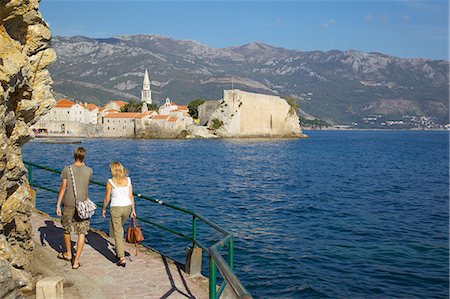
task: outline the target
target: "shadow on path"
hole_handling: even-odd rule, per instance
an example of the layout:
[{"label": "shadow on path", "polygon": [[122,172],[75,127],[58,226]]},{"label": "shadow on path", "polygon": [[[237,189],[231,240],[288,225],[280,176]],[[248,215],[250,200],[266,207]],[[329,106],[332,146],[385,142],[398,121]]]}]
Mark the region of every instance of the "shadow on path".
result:
[{"label": "shadow on path", "polygon": [[118,259],[113,251],[110,250],[109,245],[113,245],[109,241],[101,236],[97,233],[90,231],[89,232],[86,237],[87,243],[88,244],[94,249],[101,254],[106,258],[113,263],[117,263]]},{"label": "shadow on path", "polygon": [[[54,221],[46,220],[45,222],[46,226],[42,226],[38,228],[40,235],[40,245],[46,248],[47,244],[57,252],[66,252],[65,248],[63,236],[64,232],[62,228],[56,227]],[[90,245],[94,249],[101,254],[106,258],[113,263],[117,263],[118,259],[113,251],[110,250],[109,245],[114,245],[97,233],[90,231],[86,236],[86,243]],[[76,242],[71,241],[71,249],[73,256],[75,253],[75,248]],[[124,254],[128,257],[131,255],[127,252]]]},{"label": "shadow on path", "polygon": [[[38,228],[40,235],[40,240],[41,246],[46,247],[47,245],[46,243],[57,252],[65,252],[66,250],[64,243],[64,239],[63,238],[64,232],[62,228],[56,227],[54,221],[46,220],[45,222],[46,226],[42,226]],[[71,250],[74,254],[74,248],[75,242],[71,241]]]},{"label": "shadow on path", "polygon": [[166,272],[170,281],[171,287],[171,289],[166,292],[160,299],[165,299],[169,297],[175,291],[184,296],[187,298],[190,298],[195,299],[195,297],[191,292],[181,272],[181,270],[180,265],[176,264],[177,270],[184,287],[186,289],[187,293],[186,293],[176,287],[169,265],[165,256],[161,256],[163,262],[165,267]]}]

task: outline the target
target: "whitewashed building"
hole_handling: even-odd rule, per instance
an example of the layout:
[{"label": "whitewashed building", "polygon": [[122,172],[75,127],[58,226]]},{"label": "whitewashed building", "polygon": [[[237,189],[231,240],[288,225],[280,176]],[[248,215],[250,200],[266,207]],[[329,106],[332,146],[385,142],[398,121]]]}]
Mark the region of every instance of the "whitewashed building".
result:
[{"label": "whitewashed building", "polygon": [[157,113],[154,111],[148,111],[143,113],[139,112],[125,112],[117,113],[119,112],[111,113],[107,114],[103,119],[103,137],[127,137],[132,138],[137,136],[145,127],[145,122],[149,120],[151,116]]},{"label": "whitewashed building", "polygon": [[93,104],[82,104],[73,102],[65,99],[61,99],[57,103],[48,113],[39,119],[32,127],[33,130],[38,133],[47,133],[70,134],[77,135],[82,133],[82,127],[85,125],[96,125],[98,122],[99,107]]}]

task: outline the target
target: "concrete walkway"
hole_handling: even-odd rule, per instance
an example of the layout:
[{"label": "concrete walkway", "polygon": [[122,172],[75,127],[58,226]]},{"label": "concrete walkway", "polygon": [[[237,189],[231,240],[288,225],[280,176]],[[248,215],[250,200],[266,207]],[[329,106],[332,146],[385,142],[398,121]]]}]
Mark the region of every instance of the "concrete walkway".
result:
[{"label": "concrete walkway", "polygon": [[[184,273],[179,265],[167,258],[142,246],[138,250],[138,255],[134,257],[134,246],[126,243],[126,249],[130,254],[126,267],[117,267],[113,243],[104,233],[91,231],[86,238],[86,243],[80,259],[81,267],[75,271],[71,267],[71,263],[57,258],[57,253],[63,251],[63,232],[59,222],[42,213],[35,212],[31,218],[33,230],[33,238],[35,242],[35,250],[32,270],[34,274],[41,277],[52,276],[64,276],[64,298],[208,298],[208,283],[206,278],[200,276],[193,278]],[[76,236],[72,236],[72,243],[75,247]]]}]

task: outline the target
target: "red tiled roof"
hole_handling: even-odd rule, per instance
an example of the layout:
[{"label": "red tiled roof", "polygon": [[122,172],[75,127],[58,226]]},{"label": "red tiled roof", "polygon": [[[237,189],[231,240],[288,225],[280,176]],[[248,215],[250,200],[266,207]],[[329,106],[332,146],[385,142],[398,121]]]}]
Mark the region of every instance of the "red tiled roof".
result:
[{"label": "red tiled roof", "polygon": [[178,106],[178,110],[188,110],[188,106]]},{"label": "red tiled roof", "polygon": [[176,122],[178,118],[176,117],[171,117],[167,120],[170,122]]},{"label": "red tiled roof", "polygon": [[117,100],[115,101],[111,101],[113,102],[119,106],[121,109],[124,105],[128,104],[128,102]]},{"label": "red tiled roof", "polygon": [[105,118],[136,118],[142,113],[136,112],[123,112],[121,113],[110,113],[105,116]]},{"label": "red tiled roof", "polygon": [[57,108],[68,108],[72,107],[75,103],[69,100],[63,99],[62,99],[58,101],[54,107]]},{"label": "red tiled roof", "polygon": [[139,114],[136,118],[142,118],[155,112],[151,110],[150,111],[144,112]]},{"label": "red tiled roof", "polygon": [[154,119],[165,119],[169,118],[169,115],[155,115],[150,118]]}]

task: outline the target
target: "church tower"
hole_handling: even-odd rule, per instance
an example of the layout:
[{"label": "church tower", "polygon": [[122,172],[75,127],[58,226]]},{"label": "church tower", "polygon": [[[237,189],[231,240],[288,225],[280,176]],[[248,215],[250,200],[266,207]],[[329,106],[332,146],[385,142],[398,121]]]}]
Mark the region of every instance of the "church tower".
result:
[{"label": "church tower", "polygon": [[147,69],[145,69],[145,71],[143,83],[143,87],[141,93],[141,100],[142,102],[146,102],[148,104],[152,104],[151,90],[150,87],[150,81]]}]

